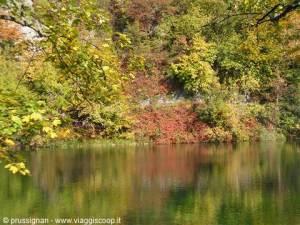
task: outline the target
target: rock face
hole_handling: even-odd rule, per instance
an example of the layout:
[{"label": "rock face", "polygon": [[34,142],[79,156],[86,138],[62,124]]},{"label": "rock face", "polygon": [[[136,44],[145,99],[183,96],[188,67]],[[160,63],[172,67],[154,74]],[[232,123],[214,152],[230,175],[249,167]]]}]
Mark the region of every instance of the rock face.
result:
[{"label": "rock face", "polygon": [[[22,26],[12,21],[2,20],[0,20],[0,40],[17,40],[21,38],[25,39],[30,40],[34,39],[37,35],[37,33],[33,30],[31,28]],[[32,8],[33,4],[34,3],[30,0],[24,0],[21,5],[20,8]],[[5,10],[0,10],[0,15],[9,15],[9,12]]]},{"label": "rock face", "polygon": [[36,38],[37,37],[37,33],[35,31],[28,27],[21,27],[21,31],[24,36],[25,39],[32,40]]},{"label": "rock face", "polygon": [[31,8],[33,5],[33,1],[31,0],[23,0],[23,3],[22,4],[26,7],[27,7]]}]

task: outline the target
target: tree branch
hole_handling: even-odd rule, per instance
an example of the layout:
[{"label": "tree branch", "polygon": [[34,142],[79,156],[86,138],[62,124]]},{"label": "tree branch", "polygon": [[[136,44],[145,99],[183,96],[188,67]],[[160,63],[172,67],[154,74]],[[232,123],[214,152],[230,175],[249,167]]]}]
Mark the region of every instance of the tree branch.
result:
[{"label": "tree branch", "polygon": [[280,7],[284,7],[283,6],[282,4],[278,4],[276,5],[270,10],[259,19],[257,20],[256,25],[258,25],[263,23],[267,21],[270,21],[265,19],[268,17],[270,17],[270,15],[274,12],[276,12],[274,11]]},{"label": "tree branch", "polygon": [[294,2],[286,6],[286,7],[282,13],[278,15],[277,15],[271,20],[276,21],[277,21],[282,18],[284,17],[291,12],[296,10],[299,6],[300,9],[300,0],[294,0]]},{"label": "tree branch", "polygon": [[[252,18],[257,21],[256,22],[255,21],[253,26],[257,26],[263,23],[270,22],[277,22],[288,14],[294,11],[299,8],[300,8],[300,0],[295,0],[291,3],[286,5],[280,3],[272,7],[269,11],[264,14],[261,12],[249,12],[233,14],[226,15],[221,17],[217,17],[212,20],[212,21],[208,23],[203,25],[202,27],[205,27],[217,24],[220,24],[235,17],[247,17],[251,16],[257,18]],[[281,12],[276,14],[276,10],[278,10],[281,6],[282,8]],[[260,15],[262,17],[258,19],[257,19]]]},{"label": "tree branch", "polygon": [[225,21],[235,17],[244,16],[242,17],[249,16],[256,16],[261,14],[262,13],[254,12],[248,12],[244,13],[230,14],[229,15],[223,16],[223,17],[219,19],[218,17],[214,19],[210,22],[206,24],[203,25],[202,28],[213,25],[219,24],[225,22]]},{"label": "tree branch", "polygon": [[[277,22],[288,14],[294,11],[299,7],[300,9],[300,0],[295,0],[291,3],[286,5],[280,4],[275,5],[275,6],[259,19],[257,20],[256,24],[257,26],[263,23],[268,22]],[[281,12],[277,14],[274,13],[277,11],[276,10],[280,7],[282,7],[283,8]],[[275,15],[273,16],[272,17],[273,12]]]}]

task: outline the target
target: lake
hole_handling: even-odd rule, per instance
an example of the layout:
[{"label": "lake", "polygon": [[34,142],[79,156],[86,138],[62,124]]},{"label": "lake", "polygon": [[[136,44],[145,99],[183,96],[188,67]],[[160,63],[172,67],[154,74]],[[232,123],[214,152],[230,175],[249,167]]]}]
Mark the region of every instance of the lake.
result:
[{"label": "lake", "polygon": [[25,154],[32,176],[26,177],[11,175],[1,165],[0,174],[0,219],[32,218],[48,218],[48,224],[56,224],[58,219],[70,218],[74,220],[79,219],[93,219],[94,224],[103,224],[104,219],[113,218],[116,224],[137,225],[268,225],[295,225],[300,224],[300,146],[294,143],[274,143],[263,142],[234,145],[214,145],[206,144],[196,145],[156,146],[122,145],[108,146],[96,143],[72,144]]}]

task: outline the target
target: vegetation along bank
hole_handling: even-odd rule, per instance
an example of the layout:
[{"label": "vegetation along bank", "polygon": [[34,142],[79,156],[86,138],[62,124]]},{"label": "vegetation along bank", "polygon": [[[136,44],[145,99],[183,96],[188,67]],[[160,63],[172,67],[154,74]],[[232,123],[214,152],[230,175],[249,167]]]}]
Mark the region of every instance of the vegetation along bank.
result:
[{"label": "vegetation along bank", "polygon": [[15,173],[28,174],[28,170],[12,149],[39,146],[55,139],[62,140],[85,138],[117,138],[166,144],[176,143],[225,142],[285,138],[296,138],[300,136],[300,64],[299,32],[300,26],[300,0],[268,0],[264,1],[240,0],[62,0],[38,0],[34,1],[0,0],[0,157],[7,163],[6,167]]}]

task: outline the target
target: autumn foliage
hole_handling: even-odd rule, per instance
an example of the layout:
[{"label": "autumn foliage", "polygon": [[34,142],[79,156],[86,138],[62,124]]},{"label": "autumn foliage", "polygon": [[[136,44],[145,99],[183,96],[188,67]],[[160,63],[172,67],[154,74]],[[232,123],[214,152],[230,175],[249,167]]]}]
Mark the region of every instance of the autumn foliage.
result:
[{"label": "autumn foliage", "polygon": [[193,107],[189,105],[183,103],[175,106],[163,107],[164,108],[147,107],[139,113],[137,114],[136,118],[137,122],[134,129],[139,139],[150,138],[150,140],[158,144],[186,143],[196,143],[200,142],[207,141],[206,131],[207,125],[201,122],[197,118],[197,114],[193,111]]},{"label": "autumn foliage", "polygon": [[16,40],[20,38],[21,38],[21,36],[20,27],[11,22],[6,21],[2,20],[0,20],[0,40]]}]

